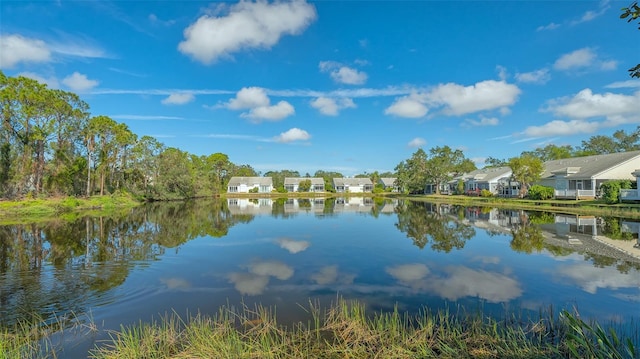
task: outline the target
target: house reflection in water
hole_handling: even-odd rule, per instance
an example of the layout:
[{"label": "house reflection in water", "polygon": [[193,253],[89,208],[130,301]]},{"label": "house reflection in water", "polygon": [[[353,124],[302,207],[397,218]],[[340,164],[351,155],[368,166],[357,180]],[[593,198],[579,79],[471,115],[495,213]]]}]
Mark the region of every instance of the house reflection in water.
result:
[{"label": "house reflection in water", "polygon": [[268,214],[272,214],[272,199],[268,198],[257,198],[253,199],[243,198],[228,198],[227,201],[229,212],[234,215],[243,215],[250,214],[248,215]]},{"label": "house reflection in water", "polygon": [[571,234],[578,234],[590,236],[594,238],[600,234],[598,227],[601,220],[599,217],[568,214],[555,214],[555,221],[556,235],[560,238],[569,238]]}]

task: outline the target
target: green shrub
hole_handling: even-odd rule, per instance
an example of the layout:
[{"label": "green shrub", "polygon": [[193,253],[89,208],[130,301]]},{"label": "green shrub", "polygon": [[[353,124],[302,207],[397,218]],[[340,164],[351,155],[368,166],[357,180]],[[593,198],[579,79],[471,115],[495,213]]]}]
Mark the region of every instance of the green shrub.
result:
[{"label": "green shrub", "polygon": [[611,180],[613,181],[608,181],[602,184],[600,188],[601,190],[601,196],[604,201],[608,204],[614,204],[619,202],[620,189],[629,189],[633,186],[630,180]]},{"label": "green shrub", "polygon": [[490,190],[484,189],[482,189],[480,193],[480,196],[483,197],[492,197],[493,195],[493,194]]},{"label": "green shrub", "polygon": [[249,189],[248,193],[257,193],[259,192],[259,188],[258,187],[254,187],[254,188]]},{"label": "green shrub", "polygon": [[528,189],[528,198],[535,200],[546,200],[554,198],[555,193],[553,187],[549,187],[540,185],[534,185]]}]

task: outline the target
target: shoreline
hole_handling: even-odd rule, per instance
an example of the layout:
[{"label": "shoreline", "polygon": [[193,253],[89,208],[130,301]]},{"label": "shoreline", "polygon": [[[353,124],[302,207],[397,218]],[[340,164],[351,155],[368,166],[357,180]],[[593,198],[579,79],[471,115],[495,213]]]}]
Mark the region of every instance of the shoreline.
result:
[{"label": "shoreline", "polygon": [[[365,197],[389,199],[406,200],[474,206],[517,209],[561,213],[622,217],[635,219],[640,218],[640,204],[632,203],[607,204],[596,200],[532,200],[513,198],[487,197],[473,197],[458,195],[408,195],[396,193],[335,193],[331,192],[313,193],[295,193],[232,194],[226,193],[217,194],[213,196],[172,200],[183,201],[200,199],[253,198],[287,199],[292,198],[312,198]],[[67,215],[101,215],[112,214],[118,210],[136,207],[149,202],[163,202],[167,200],[153,200],[143,201],[128,193],[123,192],[109,195],[87,197],[54,197],[38,199],[27,199],[18,201],[0,200],[0,211],[1,223],[20,223],[58,219]]]}]

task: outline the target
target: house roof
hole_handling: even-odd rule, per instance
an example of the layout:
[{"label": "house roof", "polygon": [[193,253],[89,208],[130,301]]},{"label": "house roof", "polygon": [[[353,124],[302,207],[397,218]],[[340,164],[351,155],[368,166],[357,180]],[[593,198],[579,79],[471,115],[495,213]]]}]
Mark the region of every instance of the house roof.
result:
[{"label": "house roof", "polygon": [[509,166],[503,166],[501,167],[491,167],[475,170],[471,172],[464,174],[455,180],[462,179],[466,181],[471,180],[478,182],[494,182],[502,178],[511,176],[512,171]]},{"label": "house roof", "polygon": [[335,186],[354,186],[373,185],[372,181],[368,178],[333,178],[334,187]]},{"label": "house roof", "polygon": [[560,175],[569,178],[592,178],[603,172],[616,166],[640,157],[640,151],[625,152],[563,159],[544,162],[544,171],[541,177],[542,179],[549,178]]},{"label": "house roof", "polygon": [[395,185],[396,177],[386,177],[384,178],[382,177],[378,180],[385,186],[390,187]]},{"label": "house roof", "polygon": [[299,185],[299,183],[305,180],[310,180],[312,185],[324,185],[324,180],[323,178],[315,177],[285,177],[284,181],[284,185]]},{"label": "house roof", "polygon": [[238,186],[243,184],[246,185],[273,185],[272,177],[232,177],[229,181],[228,186]]}]

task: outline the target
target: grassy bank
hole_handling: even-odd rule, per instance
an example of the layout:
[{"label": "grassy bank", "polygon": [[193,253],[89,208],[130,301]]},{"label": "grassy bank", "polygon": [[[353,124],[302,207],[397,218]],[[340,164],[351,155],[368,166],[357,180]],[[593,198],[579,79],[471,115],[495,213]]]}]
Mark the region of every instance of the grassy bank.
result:
[{"label": "grassy bank", "polygon": [[[310,320],[285,327],[277,322],[275,309],[260,307],[235,311],[222,307],[215,316],[196,315],[186,320],[172,314],[152,323],[142,323],[111,333],[111,340],[99,344],[90,352],[90,357],[99,359],[122,358],[638,358],[638,328],[634,328],[635,338],[621,339],[613,327],[604,329],[596,324],[589,324],[566,311],[558,318],[548,316],[532,321],[514,317],[499,321],[487,318],[480,313],[470,314],[454,314],[448,311],[432,312],[426,309],[417,315],[403,314],[396,310],[390,313],[368,312],[362,303],[340,300],[324,311],[312,303],[306,308]],[[57,357],[53,347],[41,348],[47,341],[31,341],[31,329],[22,327],[22,332],[10,334],[7,330],[0,330],[0,352],[8,359],[30,357]]]},{"label": "grassy bank", "polygon": [[119,192],[111,195],[101,196],[94,196],[86,198],[68,197],[36,199],[29,199],[18,201],[0,201],[0,224],[4,224],[33,222],[62,217],[72,217],[81,213],[89,213],[98,215],[102,214],[111,214],[120,210],[135,207],[141,203],[128,193]]}]

